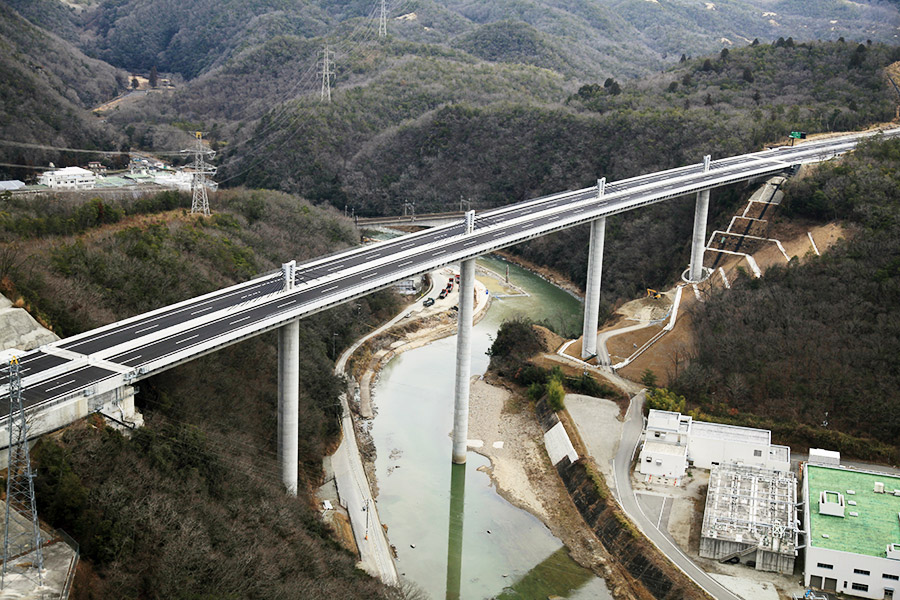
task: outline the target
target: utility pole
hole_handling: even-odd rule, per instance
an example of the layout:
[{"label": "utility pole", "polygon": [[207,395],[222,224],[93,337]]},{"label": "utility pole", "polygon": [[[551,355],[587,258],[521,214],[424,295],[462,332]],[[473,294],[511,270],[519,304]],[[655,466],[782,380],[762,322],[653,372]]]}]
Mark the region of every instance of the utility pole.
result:
[{"label": "utility pole", "polygon": [[327,43],[320,54],[321,58],[320,69],[319,74],[321,78],[321,87],[320,100],[330,102],[331,100],[331,87],[334,74],[334,51],[329,49]]},{"label": "utility pole", "polygon": [[380,9],[379,32],[379,37],[383,38],[387,36],[387,17],[386,0],[380,0]]},{"label": "utility pole", "polygon": [[22,399],[21,379],[18,359],[14,356],[8,364],[9,394],[9,417],[8,421],[9,435],[4,551],[2,573],[0,577],[0,588],[4,588],[12,574],[21,574],[41,586],[43,582],[43,559],[40,530],[37,513],[32,470],[30,462],[25,414]]},{"label": "utility pole", "polygon": [[192,185],[192,199],[191,214],[198,213],[207,217],[210,213],[207,189],[210,185],[206,175],[215,175],[216,167],[206,162],[206,156],[210,161],[215,155],[215,151],[206,148],[202,141],[202,132],[195,132],[196,144],[193,149],[182,150],[183,154],[190,152],[194,153]]},{"label": "utility pole", "polygon": [[[415,203],[406,201],[403,206],[403,216],[411,216],[413,221],[415,218]],[[408,208],[410,212],[408,214]]]}]

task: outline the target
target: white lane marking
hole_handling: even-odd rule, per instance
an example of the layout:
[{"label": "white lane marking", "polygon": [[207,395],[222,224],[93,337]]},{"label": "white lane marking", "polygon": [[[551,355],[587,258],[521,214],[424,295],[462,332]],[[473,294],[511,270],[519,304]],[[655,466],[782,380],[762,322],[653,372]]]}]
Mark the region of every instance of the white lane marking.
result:
[{"label": "white lane marking", "polygon": [[136,331],[133,333],[138,334],[153,329],[159,326],[158,324],[154,324],[154,325]]},{"label": "white lane marking", "polygon": [[192,315],[198,314],[212,309],[213,307],[214,306],[210,306],[190,313]]},{"label": "white lane marking", "polygon": [[199,334],[194,334],[196,335],[191,336],[175,342],[176,344],[180,344],[195,338],[199,338]]},{"label": "white lane marking", "polygon": [[371,258],[376,258],[381,257],[381,253],[378,253],[371,255]]},{"label": "white lane marking", "polygon": [[243,321],[245,321],[251,318],[252,318],[252,314],[251,316],[247,316],[243,318],[230,322],[229,325],[234,325]]},{"label": "white lane marking", "polygon": [[330,272],[343,267],[343,265],[342,264],[338,264],[336,265],[331,267],[327,269]]},{"label": "white lane marking", "polygon": [[578,213],[583,212],[587,209],[583,207],[584,208],[580,208],[573,211],[573,213],[577,214]]},{"label": "white lane marking", "polygon": [[400,245],[400,249],[407,249],[417,244],[414,242],[401,246]]},{"label": "white lane marking", "polygon": [[463,246],[466,247],[470,246],[477,243],[481,242],[481,240],[471,240],[471,241],[464,243]]},{"label": "white lane marking", "polygon": [[659,531],[665,507],[666,500],[669,498],[665,497],[664,496],[663,500],[658,519],[656,525],[656,527]]},{"label": "white lane marking", "polygon": [[293,304],[297,302],[297,300],[296,299],[276,306],[279,308]]},{"label": "white lane marking", "polygon": [[440,249],[442,250],[439,250],[432,252],[431,256],[435,256],[446,253],[446,250],[444,249]]},{"label": "white lane marking", "polygon": [[52,391],[70,384],[75,382],[77,380],[73,379],[71,380],[66,382],[47,389],[44,391],[48,392]]},{"label": "white lane marking", "polygon": [[550,221],[553,221],[558,219],[561,218],[561,215],[555,215],[550,217],[546,220]]},{"label": "white lane marking", "polygon": [[362,276],[361,279],[365,279],[373,277],[379,274],[377,273],[379,272],[372,272],[372,273]]},{"label": "white lane marking", "polygon": [[407,261],[398,265],[398,267],[403,267],[412,264],[413,262],[414,261],[411,260]]},{"label": "white lane marking", "polygon": [[339,286],[340,285],[335,285],[333,286],[332,286],[323,290],[322,289],[322,293],[328,292],[338,288]]}]

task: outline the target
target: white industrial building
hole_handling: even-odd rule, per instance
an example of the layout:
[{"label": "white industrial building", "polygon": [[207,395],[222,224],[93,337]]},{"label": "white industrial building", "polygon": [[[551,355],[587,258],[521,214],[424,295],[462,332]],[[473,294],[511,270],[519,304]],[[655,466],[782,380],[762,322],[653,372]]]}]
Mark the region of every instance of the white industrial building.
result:
[{"label": "white industrial building", "polygon": [[790,447],[771,444],[771,432],[767,430],[696,421],[689,416],[677,412],[650,410],[644,436],[644,442],[640,453],[639,472],[649,478],[658,477],[674,480],[676,484],[684,476],[688,465],[710,470],[715,465],[737,463],[777,471],[790,471]]},{"label": "white industrial building", "polygon": [[803,466],[804,526],[808,534],[804,568],[804,585],[816,589],[872,599],[900,598],[900,527],[897,520],[900,515],[900,477],[875,472],[855,470],[827,463],[819,457]]},{"label": "white industrial building", "polygon": [[792,574],[798,547],[797,493],[796,478],[793,473],[733,464],[712,467],[701,533],[700,556],[717,560],[752,564],[757,570]]},{"label": "white industrial building", "polygon": [[93,189],[96,181],[96,176],[91,171],[78,167],[67,167],[65,168],[44,172],[39,179],[39,183],[47,186],[53,189]]}]

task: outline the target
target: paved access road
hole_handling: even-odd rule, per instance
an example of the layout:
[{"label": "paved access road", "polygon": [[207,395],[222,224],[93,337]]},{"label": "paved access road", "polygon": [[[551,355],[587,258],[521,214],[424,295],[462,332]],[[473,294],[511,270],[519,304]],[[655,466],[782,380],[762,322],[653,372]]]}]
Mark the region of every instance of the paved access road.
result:
[{"label": "paved access road", "polygon": [[643,428],[643,414],[644,390],[633,397],[629,406],[614,464],[616,496],[626,514],[639,528],[662,552],[697,584],[718,600],[742,600],[696,565],[677,545],[668,534],[658,529],[655,523],[645,515],[638,504],[631,482],[631,466]]},{"label": "paved access road", "polygon": [[[598,186],[556,194],[495,209],[478,215],[472,232],[467,234],[462,222],[427,230],[369,247],[351,249],[298,266],[293,288],[287,290],[279,274],[272,274],[56,342],[21,357],[25,403],[31,407],[95,393],[135,381],[310,314],[347,301],[407,277],[556,231],[672,198],[781,171],[795,164],[821,161],[851,150],[869,133],[823,140],[713,161],[708,172],[698,164],[641,176],[605,185],[602,196]],[[900,135],[900,129],[885,132],[886,137]],[[5,392],[5,379],[0,377],[0,396]]]}]

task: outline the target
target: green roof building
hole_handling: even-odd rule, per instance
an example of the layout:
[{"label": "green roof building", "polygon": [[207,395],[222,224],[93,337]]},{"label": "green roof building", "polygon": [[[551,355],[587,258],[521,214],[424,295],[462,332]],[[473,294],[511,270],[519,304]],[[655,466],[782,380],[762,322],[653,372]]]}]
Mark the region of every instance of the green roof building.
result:
[{"label": "green roof building", "polygon": [[900,598],[900,477],[880,473],[807,463],[804,467],[803,491],[805,528],[808,532],[808,542],[805,555],[804,582],[806,586],[867,598]]}]

